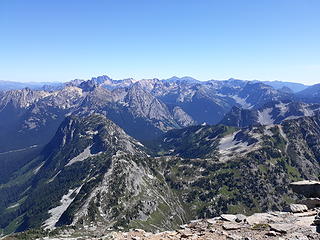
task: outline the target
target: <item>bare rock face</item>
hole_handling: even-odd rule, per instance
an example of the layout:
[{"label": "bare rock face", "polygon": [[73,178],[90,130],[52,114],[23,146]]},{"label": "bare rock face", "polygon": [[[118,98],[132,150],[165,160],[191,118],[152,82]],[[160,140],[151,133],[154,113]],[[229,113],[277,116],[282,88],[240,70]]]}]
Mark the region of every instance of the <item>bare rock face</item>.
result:
[{"label": "bare rock face", "polygon": [[173,116],[174,118],[180,125],[185,127],[190,126],[195,124],[195,122],[190,115],[189,115],[181,108],[177,106],[175,107],[174,107],[172,111],[173,111]]},{"label": "bare rock face", "polygon": [[284,223],[286,224],[280,223],[282,224],[270,224],[270,229],[276,232],[282,233],[286,233],[294,231],[294,229],[297,227],[293,224],[288,224]]},{"label": "bare rock face", "polygon": [[294,213],[299,213],[304,212],[308,210],[308,207],[306,205],[302,204],[291,204],[287,207],[287,211]]},{"label": "bare rock face", "polygon": [[302,195],[308,198],[313,198],[320,197],[320,182],[318,181],[303,180],[303,181],[294,182],[290,184],[290,186],[294,192]]}]

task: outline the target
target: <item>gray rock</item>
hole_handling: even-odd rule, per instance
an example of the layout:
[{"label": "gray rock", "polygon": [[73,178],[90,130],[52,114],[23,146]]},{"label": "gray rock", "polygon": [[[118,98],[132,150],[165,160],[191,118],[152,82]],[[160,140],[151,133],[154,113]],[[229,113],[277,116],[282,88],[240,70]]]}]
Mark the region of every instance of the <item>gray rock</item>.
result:
[{"label": "gray rock", "polygon": [[215,224],[216,223],[216,219],[214,218],[209,219],[205,220],[210,224]]},{"label": "gray rock", "polygon": [[307,209],[313,209],[319,207],[320,207],[320,198],[306,198],[308,199],[301,200],[300,203],[305,205],[309,208]]},{"label": "gray rock", "polygon": [[287,207],[287,211],[294,213],[299,213],[303,212],[308,211],[308,207],[306,205],[302,204],[291,204]]},{"label": "gray rock", "polygon": [[294,182],[290,184],[290,186],[294,192],[302,195],[308,198],[313,198],[320,197],[320,182],[318,181],[303,180],[303,181]]},{"label": "gray rock", "polygon": [[235,221],[238,222],[245,222],[246,220],[246,216],[242,214],[237,214],[236,217]]},{"label": "gray rock", "polygon": [[287,233],[292,231],[297,227],[293,224],[269,224],[269,225],[271,229],[271,230],[281,233]]},{"label": "gray rock", "polygon": [[220,219],[231,222],[235,222],[237,218],[237,216],[232,214],[223,214],[219,216],[222,218]]},{"label": "gray rock", "polygon": [[294,213],[282,212],[271,212],[267,213],[256,213],[246,218],[246,222],[251,225],[260,224],[278,223],[281,222],[289,222],[294,221],[296,217],[292,214]]},{"label": "gray rock", "polygon": [[190,230],[186,230],[179,233],[181,234],[180,237],[183,238],[188,238],[194,235],[193,234]]},{"label": "gray rock", "polygon": [[244,238],[242,236],[233,234],[234,235],[230,235],[226,236],[226,239],[229,240],[243,240]]},{"label": "gray rock", "polygon": [[313,223],[315,224],[313,225],[320,226],[320,213],[319,211],[315,217],[315,219]]},{"label": "gray rock", "polygon": [[239,225],[241,224],[231,223],[224,223],[222,226],[224,230],[237,230],[242,228],[245,226]]},{"label": "gray rock", "polygon": [[319,238],[314,238],[310,237],[310,238],[305,235],[306,234],[298,233],[293,233],[291,234],[287,236],[286,235],[286,239],[295,240],[306,240],[313,239],[317,239]]}]

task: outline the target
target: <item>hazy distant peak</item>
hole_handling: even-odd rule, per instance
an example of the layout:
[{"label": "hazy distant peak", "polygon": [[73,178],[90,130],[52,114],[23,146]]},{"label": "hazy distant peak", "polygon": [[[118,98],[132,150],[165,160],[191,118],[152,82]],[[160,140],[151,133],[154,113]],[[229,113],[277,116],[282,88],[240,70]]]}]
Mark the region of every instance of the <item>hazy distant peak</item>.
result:
[{"label": "hazy distant peak", "polygon": [[163,81],[168,82],[186,82],[195,83],[200,81],[196,79],[189,76],[185,76],[180,78],[176,76],[174,76],[168,79],[163,79]]}]

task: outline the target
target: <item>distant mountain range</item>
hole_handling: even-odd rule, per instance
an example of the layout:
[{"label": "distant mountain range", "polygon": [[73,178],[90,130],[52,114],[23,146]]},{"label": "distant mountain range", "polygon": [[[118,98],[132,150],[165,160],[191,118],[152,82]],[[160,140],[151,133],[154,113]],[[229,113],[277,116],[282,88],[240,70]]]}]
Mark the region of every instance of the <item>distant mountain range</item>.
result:
[{"label": "distant mountain range", "polygon": [[270,101],[292,101],[296,98],[295,94],[281,91],[259,82],[251,82],[231,79],[226,81],[213,81],[201,82],[188,77],[182,78],[173,77],[167,80],[161,80],[155,79],[135,81],[133,79],[113,80],[106,76],[102,76],[86,81],[76,80],[57,86],[57,90],[53,90],[54,86],[49,90],[33,90],[29,88],[0,92],[0,116],[2,120],[0,128],[5,134],[3,139],[0,135],[0,141],[3,151],[27,147],[31,144],[38,144],[49,141],[66,114],[79,114],[102,113],[121,127],[132,136],[142,141],[150,140],[168,130],[203,123],[214,124],[219,123],[234,106],[245,108],[255,109],[263,106]]},{"label": "distant mountain range", "polygon": [[267,85],[271,86],[276,89],[278,90],[280,89],[287,88],[291,90],[295,93],[299,92],[307,88],[309,86],[299,83],[288,82],[276,81],[260,81],[263,83]]},{"label": "distant mountain range", "polygon": [[[72,84],[84,82],[86,80],[76,79],[69,82],[20,82],[8,81],[0,80],[0,90],[4,91],[11,90],[16,90],[26,88],[37,90],[42,89],[46,90],[46,88],[52,90],[60,88],[71,83]],[[310,86],[299,83],[278,81],[260,81],[254,80],[251,82],[261,82],[274,88],[278,90],[284,88],[288,88],[294,92],[299,92],[305,89]],[[120,84],[124,86],[126,82],[128,86],[129,85],[137,80],[131,78],[120,80],[113,80],[106,75],[101,77],[92,78],[92,82],[103,83],[107,87],[112,88]],[[198,83],[202,81],[200,81],[194,78],[186,76],[181,78],[174,76],[170,78],[161,80],[164,82],[181,82]],[[232,77],[228,80],[234,80]]]},{"label": "distant mountain range", "polygon": [[174,77],[165,80],[153,79],[136,80],[132,79],[114,80],[105,75],[87,80],[74,80],[66,83],[31,86],[13,85],[13,89],[2,87],[0,94],[0,228],[6,233],[40,227],[52,229],[61,226],[84,227],[91,226],[109,228],[141,228],[154,231],[172,229],[192,219],[212,217],[224,212],[247,213],[264,210],[280,210],[297,197],[288,187],[291,181],[307,178],[317,180],[320,175],[320,112],[320,85],[309,86],[283,82],[262,82],[231,79],[223,81],[199,81],[190,77]]},{"label": "distant mountain range", "polygon": [[58,82],[20,82],[8,81],[0,80],[0,90],[3,91],[13,90],[17,90],[25,88],[28,88],[36,90],[44,89],[45,90],[51,90],[60,88],[65,84]]}]

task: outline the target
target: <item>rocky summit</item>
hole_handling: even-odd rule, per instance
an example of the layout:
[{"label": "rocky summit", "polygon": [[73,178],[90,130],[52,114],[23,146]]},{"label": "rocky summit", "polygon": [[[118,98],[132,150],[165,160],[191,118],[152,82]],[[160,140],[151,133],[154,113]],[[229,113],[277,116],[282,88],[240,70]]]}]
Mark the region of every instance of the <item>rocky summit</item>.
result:
[{"label": "rocky summit", "polygon": [[295,239],[303,240],[306,239],[319,239],[319,235],[316,231],[317,227],[313,225],[313,221],[317,212],[313,210],[309,210],[302,213],[282,212],[257,213],[250,216],[226,214],[210,219],[203,219],[195,220],[180,226],[175,230],[154,233],[145,231],[142,229],[132,229],[126,232],[122,231],[109,231],[100,227],[86,226],[82,229],[74,230],[75,229],[62,230],[54,232],[49,232],[31,231],[18,235],[14,235],[3,239],[5,240],[12,240],[26,238],[34,239],[61,240],[79,240],[83,239],[102,240],[112,239],[117,240],[138,240],[191,239],[208,240],[212,239],[239,240],[284,239],[288,240]]},{"label": "rocky summit", "polygon": [[[103,224],[97,225],[93,223],[83,225],[77,228],[74,227],[53,229],[48,228],[37,230],[32,230],[2,238],[5,240],[28,239],[67,240],[80,240],[84,239],[101,240],[113,239],[116,240],[152,240],[175,239],[200,239],[198,240],[213,239],[256,240],[263,239],[285,239],[289,240],[294,239],[319,239],[320,219],[320,208],[308,206],[301,204],[290,204],[285,212],[275,211],[271,211],[263,213],[256,213],[247,216],[242,214],[225,214],[212,218],[192,220],[188,223],[177,226],[175,230],[161,231],[157,230],[150,232],[137,228],[124,231],[124,227],[118,226],[116,231]],[[295,191],[309,196],[310,192],[310,185],[320,184],[319,182],[311,181],[301,181],[290,184]],[[299,184],[299,188],[295,187]]]}]

